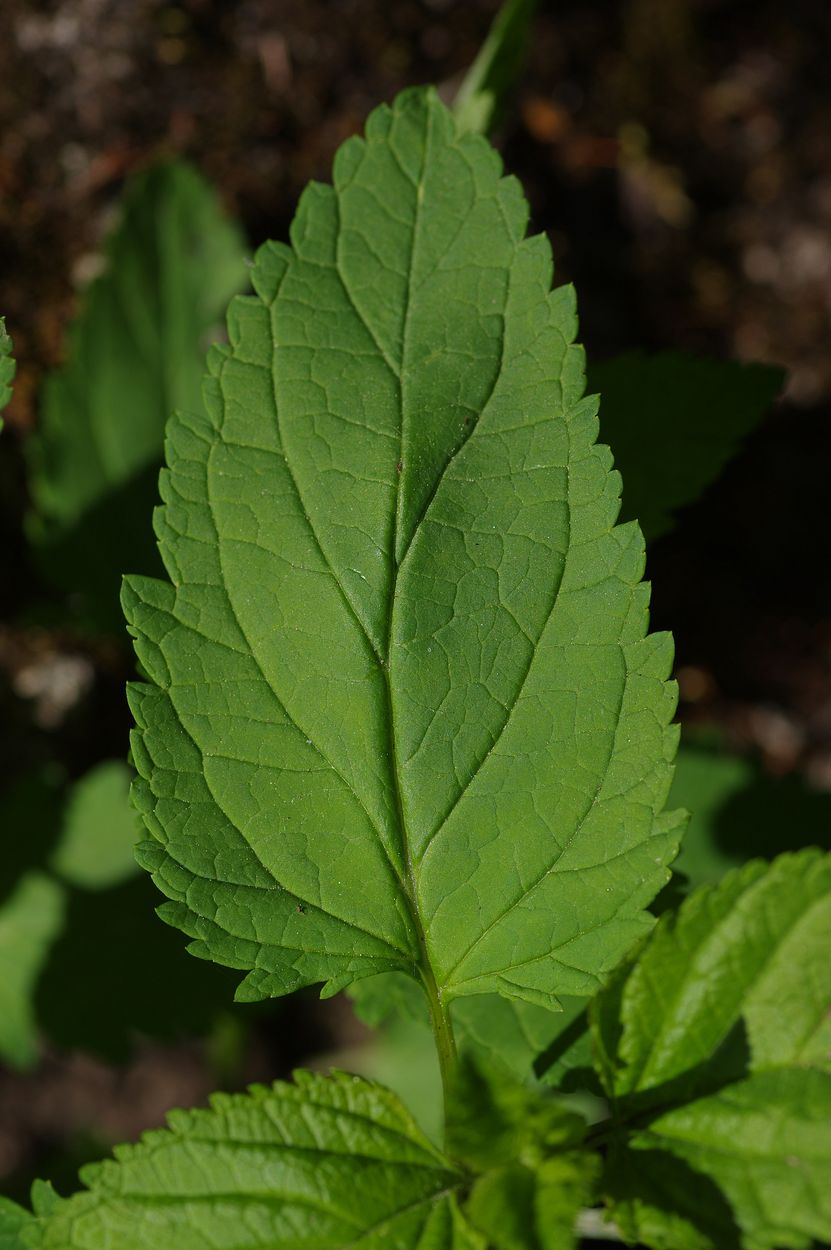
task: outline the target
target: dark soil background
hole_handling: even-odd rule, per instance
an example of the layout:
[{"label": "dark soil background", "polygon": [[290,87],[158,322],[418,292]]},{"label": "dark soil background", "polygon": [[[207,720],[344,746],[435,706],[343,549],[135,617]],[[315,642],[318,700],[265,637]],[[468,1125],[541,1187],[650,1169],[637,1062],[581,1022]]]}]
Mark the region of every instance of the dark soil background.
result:
[{"label": "dark soil background", "polygon": [[[814,786],[831,789],[831,592],[827,552],[831,410],[831,4],[813,0],[543,0],[524,77],[496,141],[530,197],[533,227],[550,235],[560,279],[577,283],[586,349],[599,358],[627,347],[678,347],[719,357],[774,361],[789,370],[785,396],[723,478],[651,554],[655,623],[676,633],[682,718],[720,726],[734,748],[756,752],[774,773],[802,772]],[[20,371],[0,459],[0,718],[0,773],[4,781],[57,752],[76,775],[127,739],[121,654],[26,619],[37,584],[24,543],[25,487],[20,447],[37,420],[37,392],[42,373],[60,361],[66,327],[127,174],[161,152],[186,154],[213,182],[254,243],[285,236],[297,197],[309,178],[327,178],[333,151],[377,103],[407,84],[434,81],[449,96],[487,30],[496,0],[2,0],[0,19],[0,305],[15,339]],[[0,1072],[0,1183],[46,1165],[69,1140],[77,1158],[94,1151],[83,1144],[133,1136],[174,1104],[204,1099],[213,1078],[201,1046],[145,1047],[125,1070],[46,1050],[41,1068],[26,1078]],[[249,1049],[244,1076],[271,1077],[308,1055],[354,1041],[357,1026],[343,1006],[318,1007],[310,997],[262,1027]]]}]

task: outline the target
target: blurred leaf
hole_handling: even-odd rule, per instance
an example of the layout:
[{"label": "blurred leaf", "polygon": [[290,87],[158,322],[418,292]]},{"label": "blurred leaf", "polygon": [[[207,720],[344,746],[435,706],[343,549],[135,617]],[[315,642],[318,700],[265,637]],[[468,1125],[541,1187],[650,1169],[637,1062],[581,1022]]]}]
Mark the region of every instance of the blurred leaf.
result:
[{"label": "blurred leaf", "polygon": [[37,1031],[68,1048],[82,1048],[115,1060],[126,1057],[138,1035],[167,1038],[201,1034],[233,1002],[234,976],[226,970],[191,959],[176,935],[153,914],[159,897],[134,861],[135,817],[127,798],[130,770],[121,761],[106,761],[94,768],[72,788],[64,789],[58,770],[46,770],[23,779],[4,796],[0,805],[0,828],[26,833],[7,840],[0,870],[0,1054],[8,1063],[26,1067],[36,1056]]},{"label": "blurred leaf", "polygon": [[687,877],[693,886],[719,881],[727,871],[757,857],[772,859],[780,853],[813,845],[831,851],[831,794],[809,789],[799,776],[775,777],[764,772],[757,762],[727,753],[689,738],[682,740],[670,802],[672,806],[685,808],[693,814],[673,868]]},{"label": "blurred leaf", "polygon": [[[12,355],[13,345],[11,338],[6,332],[4,318],[0,318],[0,413],[5,408],[11,399],[12,391],[12,383],[15,373],[15,362]],[[0,428],[2,428],[2,421],[0,421]]]},{"label": "blurred leaf", "polygon": [[54,872],[71,884],[94,890],[117,884],[140,872],[134,854],[138,831],[138,820],[128,800],[131,772],[125,763],[112,759],[95,767],[73,787],[65,809],[60,841],[51,860],[51,866]]},{"label": "blurred leaf", "polygon": [[548,1091],[533,1090],[507,1076],[503,1070],[467,1055],[461,1059],[453,1074],[447,1104],[446,1146],[451,1155],[478,1171],[502,1166],[508,1159],[535,1168],[553,1153],[579,1146],[585,1134],[586,1124],[582,1116],[555,1099]]},{"label": "blurred leaf", "polygon": [[623,482],[622,521],[637,519],[649,544],[674,526],[677,509],[696,499],[715,478],[771,405],[785,378],[781,369],[765,365],[715,361],[670,351],[650,356],[638,350],[588,368],[588,392],[600,392],[600,439],[610,445]]},{"label": "blurred leaf", "polygon": [[599,1167],[599,1158],[585,1153],[572,1152],[556,1155],[533,1169],[518,1163],[495,1169],[475,1181],[465,1211],[472,1224],[487,1237],[488,1245],[497,1250],[569,1250],[577,1244],[576,1221],[581,1208],[590,1203]]},{"label": "blurred leaf", "polygon": [[213,191],[195,170],[180,162],[161,164],[133,177],[125,192],[120,223],[105,246],[106,271],[91,283],[70,333],[66,365],[45,383],[39,429],[29,442],[30,487],[35,510],[31,528],[49,575],[60,587],[83,594],[97,623],[122,631],[117,593],[124,568],[155,571],[160,567],[146,516],[156,499],[156,477],[162,457],[164,426],[174,410],[200,411],[205,348],[220,325],[227,301],[246,283],[242,239],[237,228],[225,219]]},{"label": "blurred leaf", "polygon": [[505,0],[501,7],[475,60],[462,81],[454,102],[453,109],[459,129],[487,134],[499,120],[504,111],[506,98],[520,76],[530,32],[530,25],[537,6],[536,0]]},{"label": "blurred leaf", "polygon": [[37,1058],[37,1031],[33,1008],[33,990],[52,944],[61,929],[65,904],[64,893],[60,885],[40,873],[28,873],[22,879],[15,890],[0,907],[0,1057],[19,1068],[29,1066]]},{"label": "blurred leaf", "polygon": [[32,1224],[33,1215],[6,1198],[0,1197],[0,1250],[25,1250],[26,1245],[21,1235],[23,1230]]}]

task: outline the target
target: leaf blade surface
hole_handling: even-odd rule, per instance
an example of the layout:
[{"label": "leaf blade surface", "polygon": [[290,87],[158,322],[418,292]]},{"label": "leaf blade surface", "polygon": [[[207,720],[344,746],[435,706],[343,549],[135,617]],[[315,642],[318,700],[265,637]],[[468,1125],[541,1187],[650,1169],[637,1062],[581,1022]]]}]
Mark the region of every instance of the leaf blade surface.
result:
[{"label": "leaf blade surface", "polygon": [[399,1101],[380,1086],[341,1073],[328,1077],[299,1072],[295,1083],[253,1088],[247,1095],[214,1095],[210,1111],[172,1112],[168,1129],[147,1134],[138,1145],[117,1148],[114,1160],[83,1169],[87,1190],[59,1203],[40,1220],[31,1244],[46,1250],[100,1250],[116,1244],[123,1250],[202,1250],[207,1243],[217,1250],[300,1250],[383,1250],[481,1250],[480,1243],[461,1216],[453,1196],[464,1177],[426,1139]]},{"label": "leaf blade surface", "polygon": [[662,815],[676,739],[668,638],[648,637],[642,539],[634,527],[615,528],[618,480],[596,438],[594,405],[581,400],[583,369],[571,292],[550,290],[551,260],[545,241],[524,238],[528,208],[484,139],[458,135],[434,94],[416,90],[370,116],[365,139],[348,140],[336,157],[334,189],[312,185],[304,194],[288,247],[266,244],[253,269],[256,297],[231,305],[229,349],[212,352],[205,416],[183,415],[171,424],[157,531],[171,584],[130,578],[123,601],[150,684],[133,689],[138,804],[152,837],[143,856],[171,901],[164,914],[193,937],[196,952],[249,971],[239,996],[257,998],[323,980],[327,993],[368,974],[395,969],[434,978],[444,1000],[492,991],[548,1006],[555,993],[584,994],[650,922],[643,909],[666,878],[679,820]]}]

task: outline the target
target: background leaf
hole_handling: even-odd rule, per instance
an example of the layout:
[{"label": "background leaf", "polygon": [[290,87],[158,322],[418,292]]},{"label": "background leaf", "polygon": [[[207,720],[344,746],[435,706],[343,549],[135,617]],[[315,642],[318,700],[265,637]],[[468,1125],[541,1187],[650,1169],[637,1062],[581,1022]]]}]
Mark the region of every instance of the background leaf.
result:
[{"label": "background leaf", "polygon": [[37,1055],[37,1034],[33,1008],[34,987],[46,961],[49,950],[62,925],[64,913],[64,895],[59,885],[41,873],[29,873],[22,878],[12,893],[0,906],[0,1056],[16,1066],[25,1067],[33,1063]]},{"label": "background leaf", "polygon": [[520,75],[530,34],[530,26],[537,7],[537,0],[504,0],[475,61],[467,72],[456,94],[453,109],[459,130],[486,134],[497,124],[505,110],[506,99]]},{"label": "background leaf", "polygon": [[60,774],[50,768],[26,778],[2,797],[0,827],[26,835],[7,838],[0,879],[0,1054],[6,1062],[23,1068],[36,1060],[38,1032],[68,1049],[82,1048],[111,1059],[125,1059],[139,1035],[173,1039],[208,1030],[233,997],[233,977],[223,969],[193,962],[182,949],[179,939],[152,914],[157,894],[134,860],[136,819],[126,800],[130,770],[120,761],[104,761],[73,786],[66,787]]},{"label": "background leaf", "polygon": [[727,871],[757,857],[773,859],[777,854],[814,845],[831,851],[831,794],[809,788],[798,775],[779,777],[766,773],[757,761],[736,755],[692,735],[683,734],[670,799],[671,804],[692,813],[673,869],[686,877],[693,886],[719,881]]},{"label": "background leaf", "polygon": [[291,232],[294,250],[269,244],[258,255],[253,277],[259,298],[234,302],[229,321],[230,349],[212,353],[207,418],[181,417],[172,423],[158,534],[173,584],[130,578],[124,602],[150,683],[134,688],[136,799],[152,837],[144,861],[173,902],[162,913],[192,936],[196,952],[250,971],[238,993],[256,999],[322,980],[327,993],[372,972],[395,968],[434,974],[444,999],[493,991],[549,1006],[552,993],[587,994],[650,921],[643,909],[666,878],[681,826],[677,817],[662,815],[676,739],[668,637],[647,637],[642,541],[636,527],[615,528],[618,482],[596,437],[594,404],[580,402],[583,380],[571,291],[550,291],[551,261],[544,239],[523,240],[527,206],[481,137],[456,137],[451,118],[431,93],[415,91],[371,115],[365,140],[349,139],[335,159],[335,188],[309,187]]},{"label": "background leaf", "polygon": [[590,366],[588,387],[601,394],[600,419],[602,440],[611,446],[616,466],[623,479],[622,520],[637,518],[648,543],[672,529],[678,508],[696,499],[719,473],[769,407],[784,382],[784,371],[772,366],[717,361],[670,351],[651,355],[638,351]]},{"label": "background leaf", "polygon": [[0,1250],[25,1250],[25,1243],[22,1237],[23,1230],[31,1224],[32,1218],[31,1214],[6,1198],[0,1197]]},{"label": "background leaf", "polygon": [[[12,355],[13,343],[5,328],[5,319],[0,318],[0,413],[5,408],[11,399],[12,391],[12,384],[15,374],[15,362]],[[0,428],[2,428],[2,421],[0,421]]]},{"label": "background leaf", "polygon": [[66,364],[44,384],[38,430],[27,444],[30,489],[34,507],[31,530],[50,578],[63,588],[86,595],[86,606],[100,625],[121,629],[116,600],[123,568],[156,572],[158,560],[146,520],[154,501],[165,424],[174,409],[200,410],[204,353],[230,297],[244,286],[243,242],[238,228],[224,218],[214,193],[197,172],[180,161],[158,165],[135,176],[125,189],[120,222],[105,246],[105,269],[85,293],[80,312],[70,331]]},{"label": "background leaf", "polygon": [[115,1160],[83,1169],[83,1179],[89,1190],[60,1203],[42,1219],[32,1244],[47,1250],[171,1250],[201,1250],[295,1249],[301,1245],[330,1250],[358,1244],[368,1250],[426,1250],[482,1250],[481,1244],[460,1215],[453,1194],[464,1178],[426,1139],[397,1098],[381,1087],[345,1074],[326,1077],[299,1072],[295,1085],[277,1083],[269,1088],[255,1087],[246,1095],[214,1095],[210,1111],[172,1112],[169,1130],[147,1134],[139,1145],[117,1148]]}]

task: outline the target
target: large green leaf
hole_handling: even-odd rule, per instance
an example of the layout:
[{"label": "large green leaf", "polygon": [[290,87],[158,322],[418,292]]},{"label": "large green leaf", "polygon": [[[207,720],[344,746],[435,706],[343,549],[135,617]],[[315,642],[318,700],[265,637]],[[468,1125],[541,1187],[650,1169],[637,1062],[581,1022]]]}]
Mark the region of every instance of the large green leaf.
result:
[{"label": "large green leaf", "polygon": [[158,564],[146,523],[162,453],[164,425],[175,407],[199,411],[204,354],[228,301],[246,283],[242,241],[238,229],[225,219],[213,192],[196,171],[177,161],[154,166],[127,183],[119,225],[106,243],[104,273],[91,283],[70,334],[66,364],[45,383],[38,432],[29,442],[30,486],[34,507],[32,531],[51,577],[60,585],[85,594],[97,619],[107,624],[116,621],[120,575],[125,566],[155,573]]},{"label": "large green leaf", "polygon": [[238,993],[252,1000],[322,980],[328,993],[370,973],[394,969],[422,975],[437,1000],[493,991],[550,1006],[552,994],[588,994],[651,921],[644,909],[666,878],[681,826],[678,817],[662,815],[676,743],[670,638],[646,635],[648,589],[641,581],[644,547],[637,526],[616,527],[619,481],[596,437],[595,402],[581,400],[584,373],[570,289],[550,290],[552,259],[545,239],[524,237],[528,207],[485,139],[460,135],[433,92],[418,90],[371,115],[365,136],[344,144],[335,162],[335,188],[311,185],[292,228],[292,247],[265,245],[252,271],[257,298],[234,301],[229,318],[230,347],[211,353],[206,416],[181,415],[171,425],[157,532],[171,582],[128,578],[123,599],[149,683],[134,687],[136,800],[151,835],[143,859],[172,901],[162,913],[192,936],[195,952],[249,972]]},{"label": "large green leaf", "polygon": [[650,355],[634,352],[590,367],[589,387],[603,395],[600,418],[602,439],[609,443],[624,483],[622,516],[638,519],[648,543],[673,527],[676,510],[695,499],[717,475],[770,406],[784,380],[783,370],[771,366],[718,361],[672,352]]},{"label": "large green leaf", "polygon": [[[15,373],[15,362],[12,355],[13,343],[5,328],[5,320],[0,317],[0,413],[5,408],[11,399],[12,391],[12,383]],[[0,421],[0,428],[2,428],[2,421]]]},{"label": "large green leaf", "polygon": [[620,969],[592,1008],[599,1069],[616,1107],[613,1141],[605,1182],[614,1217],[631,1237],[664,1250],[719,1250],[732,1246],[755,1250],[808,1246],[812,1237],[831,1240],[831,1013],[831,974],[827,951],[831,922],[831,857],[808,851],[781,857],[770,866],[756,861],[728,875],[720,885],[695,891],[676,914],[663,917],[638,957]]},{"label": "large green leaf", "polygon": [[139,1145],[117,1148],[115,1160],[86,1168],[81,1175],[89,1190],[58,1204],[40,1220],[28,1244],[50,1250],[213,1250],[428,1250],[483,1250],[482,1244],[460,1214],[454,1196],[466,1177],[429,1142],[397,1099],[382,1087],[345,1074],[327,1077],[300,1072],[295,1083],[252,1089],[248,1095],[215,1095],[210,1111],[173,1112],[167,1130],[147,1134]]}]

